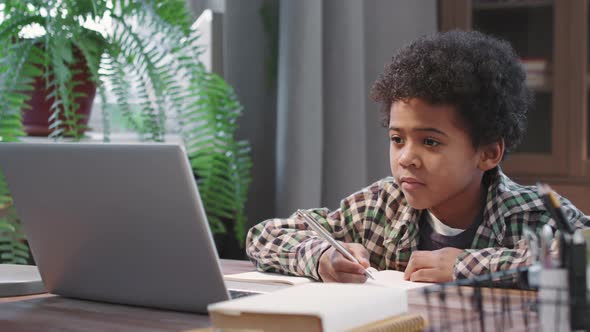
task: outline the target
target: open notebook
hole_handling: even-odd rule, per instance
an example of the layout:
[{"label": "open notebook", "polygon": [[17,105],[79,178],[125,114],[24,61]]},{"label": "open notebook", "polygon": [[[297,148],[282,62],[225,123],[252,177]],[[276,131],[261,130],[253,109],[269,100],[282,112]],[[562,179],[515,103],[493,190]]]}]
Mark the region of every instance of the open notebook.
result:
[{"label": "open notebook", "polygon": [[[235,274],[225,275],[224,278],[227,281],[234,281],[247,282],[264,283],[277,284],[296,285],[315,282],[314,280],[309,278],[284,275],[275,273],[261,272],[248,272]],[[378,271],[373,268],[369,268],[375,278],[375,280],[368,279],[366,284],[406,290],[424,287],[432,285],[431,283],[414,282],[403,280],[404,273],[399,271],[389,270]]]}]

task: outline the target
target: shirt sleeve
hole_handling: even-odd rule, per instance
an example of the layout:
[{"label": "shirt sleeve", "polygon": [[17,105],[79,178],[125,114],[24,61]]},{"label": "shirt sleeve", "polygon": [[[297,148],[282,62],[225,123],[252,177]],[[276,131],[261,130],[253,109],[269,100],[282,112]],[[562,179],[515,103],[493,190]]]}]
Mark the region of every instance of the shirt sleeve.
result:
[{"label": "shirt sleeve", "polygon": [[[258,270],[271,272],[284,273],[299,276],[305,276],[320,280],[317,270],[317,264],[322,253],[330,247],[329,243],[319,237],[305,223],[294,214],[285,219],[272,219],[259,223],[249,230],[246,240],[246,252],[248,256],[256,265]],[[339,209],[332,211],[325,209],[318,209],[308,210],[337,241],[362,243],[368,206],[374,203],[376,194],[379,190],[380,182],[378,182],[342,200]]]},{"label": "shirt sleeve", "polygon": [[[466,249],[458,257],[454,267],[454,279],[470,278],[483,274],[503,271],[533,264],[532,259],[525,240],[521,237],[522,231],[522,226],[519,226],[519,234],[515,235],[521,238],[508,247],[504,247],[477,249]],[[556,228],[555,222],[546,211],[539,211],[533,218],[530,213],[514,217],[511,224],[516,225],[521,225],[526,224],[538,233],[544,224],[549,224],[555,232]],[[568,219],[576,229],[582,229],[590,226],[590,219],[579,210],[572,205],[568,200],[562,198],[562,207]]]}]

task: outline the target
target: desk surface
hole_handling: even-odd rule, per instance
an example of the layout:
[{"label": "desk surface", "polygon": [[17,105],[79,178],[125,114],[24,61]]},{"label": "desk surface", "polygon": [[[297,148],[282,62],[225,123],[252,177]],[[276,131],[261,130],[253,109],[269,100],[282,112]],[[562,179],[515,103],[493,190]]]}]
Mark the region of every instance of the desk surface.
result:
[{"label": "desk surface", "polygon": [[[47,294],[28,296],[0,298],[0,331],[133,331],[181,331],[210,326],[208,316],[204,315],[109,304],[65,298]],[[248,261],[222,260],[222,269],[224,274],[238,273],[254,270],[254,266]]]},{"label": "desk surface", "polygon": [[[183,331],[206,327],[210,325],[208,316],[202,315],[102,303],[65,298],[47,294],[28,296],[0,298],[0,331],[149,331]],[[435,302],[427,303],[420,290],[410,290],[408,295],[409,311],[413,313],[419,313],[436,324],[441,319],[466,318],[466,309],[464,301],[455,301],[450,298],[443,311]],[[255,267],[248,261],[222,260],[222,269],[224,274],[252,271]],[[522,291],[510,291],[512,297],[522,299]],[[512,328],[521,324],[511,319]],[[486,326],[494,322],[487,318]],[[495,328],[488,330],[497,330],[497,322]],[[516,321],[520,315],[516,314]]]}]

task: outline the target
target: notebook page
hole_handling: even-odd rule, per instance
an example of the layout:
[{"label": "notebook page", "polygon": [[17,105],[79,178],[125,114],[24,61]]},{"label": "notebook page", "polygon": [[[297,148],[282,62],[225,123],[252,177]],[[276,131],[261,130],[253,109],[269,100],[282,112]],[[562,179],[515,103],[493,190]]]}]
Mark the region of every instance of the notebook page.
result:
[{"label": "notebook page", "polygon": [[433,283],[415,282],[404,280],[404,273],[400,271],[392,270],[388,270],[378,271],[371,267],[369,269],[375,278],[375,280],[367,279],[366,284],[382,286],[390,288],[394,288],[407,290],[425,287],[433,285]]},{"label": "notebook page", "polygon": [[262,272],[255,271],[251,272],[240,273],[234,274],[224,275],[224,280],[229,281],[251,282],[260,283],[278,284],[295,285],[310,283],[314,282],[314,280],[305,277],[301,277],[291,276],[274,273]]}]

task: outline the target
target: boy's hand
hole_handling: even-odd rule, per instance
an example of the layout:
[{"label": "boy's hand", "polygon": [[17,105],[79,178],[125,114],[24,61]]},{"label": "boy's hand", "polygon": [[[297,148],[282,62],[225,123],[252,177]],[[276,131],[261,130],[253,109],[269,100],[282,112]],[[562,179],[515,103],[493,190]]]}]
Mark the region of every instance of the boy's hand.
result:
[{"label": "boy's hand", "polygon": [[357,264],[349,260],[339,253],[335,248],[331,247],[322,254],[319,261],[318,274],[324,282],[360,283],[364,283],[367,277],[364,274],[365,268],[369,267],[369,253],[363,245],[356,243],[341,243],[361,264]]},{"label": "boy's hand", "polygon": [[456,259],[464,250],[450,247],[429,251],[416,251],[412,253],[404,274],[406,280],[426,282],[447,282],[453,280],[453,270]]}]

